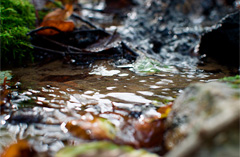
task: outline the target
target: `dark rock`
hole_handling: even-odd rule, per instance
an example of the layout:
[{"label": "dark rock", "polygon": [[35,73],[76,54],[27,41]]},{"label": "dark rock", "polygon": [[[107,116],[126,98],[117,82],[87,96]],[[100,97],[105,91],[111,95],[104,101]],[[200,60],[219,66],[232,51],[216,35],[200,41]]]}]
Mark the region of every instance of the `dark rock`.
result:
[{"label": "dark rock", "polygon": [[219,64],[228,66],[233,67],[239,68],[239,30],[240,26],[239,17],[240,12],[239,11],[228,15],[221,20],[211,31],[206,33],[202,36],[199,49],[199,53],[202,55],[206,55],[207,56],[203,59],[204,63],[208,61],[208,59],[212,59],[218,62]]},{"label": "dark rock", "polygon": [[25,123],[29,124],[30,123],[39,123],[43,118],[43,117],[40,113],[36,112],[32,112],[31,110],[18,110],[18,111],[13,113],[12,115],[8,120],[8,122],[12,124]]}]

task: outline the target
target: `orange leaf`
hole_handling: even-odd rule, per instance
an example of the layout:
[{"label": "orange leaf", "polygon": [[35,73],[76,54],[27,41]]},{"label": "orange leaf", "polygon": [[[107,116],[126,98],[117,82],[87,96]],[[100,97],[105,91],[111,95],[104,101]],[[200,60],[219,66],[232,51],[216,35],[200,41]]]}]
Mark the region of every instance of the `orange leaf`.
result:
[{"label": "orange leaf", "polygon": [[71,4],[66,4],[65,7],[65,9],[61,9],[59,8],[49,13],[44,17],[43,22],[50,20],[65,20],[71,16],[73,12],[73,5]]},{"label": "orange leaf", "polygon": [[[60,31],[65,32],[73,31],[75,26],[73,22],[71,21],[64,21],[67,19],[72,15],[73,11],[73,5],[71,4],[66,4],[64,9],[60,9],[60,8],[57,9],[52,12],[48,13],[44,18],[42,24],[41,22],[40,27],[54,27],[60,30]],[[47,29],[39,31],[38,30],[38,34],[43,35],[54,35],[59,33],[58,31],[51,29]]]},{"label": "orange leaf", "polygon": [[163,120],[159,119],[160,120],[155,120],[151,122],[139,121],[134,122],[134,128],[135,130],[134,135],[133,135],[137,142],[134,143],[138,143],[138,146],[143,147],[150,147],[158,145],[162,142],[163,139],[162,139],[164,131],[164,125]]},{"label": "orange leaf", "polygon": [[27,141],[23,140],[20,140],[16,143],[11,145],[6,149],[5,150],[0,156],[3,157],[19,157],[17,156],[21,157],[19,156],[24,157],[29,157],[33,156],[34,153],[30,147]]},{"label": "orange leaf", "polygon": [[166,118],[170,112],[172,107],[172,103],[169,103],[169,104],[163,107],[161,107],[156,111],[160,113],[161,113],[161,118]]},{"label": "orange leaf", "polygon": [[[53,20],[49,20],[44,22],[40,25],[43,27],[45,26],[54,27],[60,30],[61,31],[66,32],[73,31],[75,26],[73,22],[71,21],[63,21]],[[38,30],[38,34],[43,35],[54,35],[59,33],[58,31],[51,29],[47,29],[39,31]]]},{"label": "orange leaf", "polygon": [[107,120],[103,118],[95,118],[92,120],[75,120],[71,121],[66,124],[66,127],[70,133],[71,132],[74,135],[80,137],[84,139],[96,139],[100,140],[107,139],[114,139],[115,135],[115,130],[116,132],[114,125]]}]

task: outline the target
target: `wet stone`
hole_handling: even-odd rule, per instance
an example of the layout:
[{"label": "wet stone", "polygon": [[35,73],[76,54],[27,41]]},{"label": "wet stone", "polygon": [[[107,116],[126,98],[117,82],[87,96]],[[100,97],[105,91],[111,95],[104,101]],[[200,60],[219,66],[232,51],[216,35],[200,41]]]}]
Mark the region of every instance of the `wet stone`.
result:
[{"label": "wet stone", "polygon": [[36,112],[31,111],[33,110],[18,110],[18,111],[13,113],[8,120],[8,123],[16,124],[23,123],[39,123],[43,118],[44,117],[40,114],[42,113]]},{"label": "wet stone", "polygon": [[[219,151],[224,154],[235,154],[232,156],[237,156],[238,153],[236,140],[231,140],[240,135],[236,133],[239,132],[238,124],[239,118],[239,96],[240,92],[238,89],[234,88],[227,84],[216,82],[210,82],[212,83],[203,84],[199,83],[190,85],[184,91],[176,100],[173,105],[172,110],[167,118],[166,123],[165,144],[166,148],[171,151],[166,156],[214,156],[218,157]],[[233,134],[228,134],[229,131]],[[218,146],[222,144],[221,148]],[[215,141],[220,140],[220,142]],[[221,141],[222,137],[223,141]]]}]

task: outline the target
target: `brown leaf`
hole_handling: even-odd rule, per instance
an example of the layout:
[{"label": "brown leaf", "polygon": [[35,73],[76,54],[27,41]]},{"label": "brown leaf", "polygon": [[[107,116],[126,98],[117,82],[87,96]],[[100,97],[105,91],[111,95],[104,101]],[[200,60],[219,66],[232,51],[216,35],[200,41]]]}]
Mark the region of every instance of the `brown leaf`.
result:
[{"label": "brown leaf", "polygon": [[90,120],[85,120],[79,119],[81,120],[75,120],[71,121],[66,124],[66,127],[70,133],[71,132],[74,135],[80,137],[84,139],[95,139],[100,140],[109,139],[113,139],[115,136],[115,126],[107,120],[103,118],[101,118],[95,117],[94,119]]},{"label": "brown leaf", "polygon": [[[60,8],[57,9],[52,12],[51,12],[44,17],[43,21],[40,25],[40,27],[54,27],[63,32],[66,32],[73,31],[75,26],[73,22],[71,21],[65,21],[72,15],[73,11],[73,5],[71,4],[66,4],[64,9],[60,9]],[[54,35],[59,33],[58,31],[51,29],[47,29],[39,31],[38,30],[38,34],[43,35]]]},{"label": "brown leaf", "polygon": [[151,122],[144,122],[146,121],[139,122],[139,121],[134,123],[134,125],[135,131],[134,136],[139,145],[136,147],[151,147],[156,145],[160,145],[161,141],[162,143],[164,129],[164,125],[162,120],[161,119],[159,120],[155,120]]},{"label": "brown leaf", "polygon": [[173,104],[171,103],[169,103],[169,104],[163,107],[161,107],[156,111],[160,113],[161,113],[161,118],[166,118],[170,112]]},{"label": "brown leaf", "polygon": [[0,92],[0,106],[3,105],[7,104],[5,103],[11,101],[8,99],[11,99],[7,96],[10,94],[10,90],[6,88],[7,86],[7,77],[5,77],[4,80],[3,84],[1,85],[2,89]]},{"label": "brown leaf", "polygon": [[18,142],[11,145],[6,149],[5,150],[0,156],[3,157],[32,157],[34,155],[34,151],[31,148],[27,141],[23,140],[18,140],[20,141],[16,141]]},{"label": "brown leaf", "polygon": [[72,14],[73,12],[73,5],[71,4],[66,4],[65,7],[65,9],[61,9],[59,8],[49,13],[44,17],[43,22],[50,20],[58,20],[60,21],[68,19]]},{"label": "brown leaf", "polygon": [[[73,22],[71,21],[63,21],[53,20],[49,20],[44,22],[41,24],[41,27],[45,27],[46,26],[50,27],[54,27],[63,32],[68,32],[73,31],[75,26]],[[58,31],[51,29],[44,29],[46,30],[42,30],[38,31],[38,34],[43,35],[55,35],[59,33]]]}]

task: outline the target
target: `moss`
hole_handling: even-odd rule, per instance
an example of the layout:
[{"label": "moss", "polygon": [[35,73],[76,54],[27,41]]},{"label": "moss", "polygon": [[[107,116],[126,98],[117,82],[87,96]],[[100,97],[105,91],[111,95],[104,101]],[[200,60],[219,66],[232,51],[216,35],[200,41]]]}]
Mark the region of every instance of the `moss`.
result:
[{"label": "moss", "polygon": [[30,46],[30,42],[29,38],[26,34],[28,33],[30,29],[34,28],[35,20],[36,20],[33,5],[27,0],[1,0],[0,10],[1,16],[0,15],[1,23],[0,29],[1,33],[0,35],[1,39],[1,61],[4,67],[5,64],[12,63],[17,64],[22,63],[23,60],[32,56],[32,47]]},{"label": "moss", "polygon": [[240,75],[236,75],[236,76],[229,77],[225,77],[220,80],[226,82],[232,86],[232,88],[240,88]]}]

